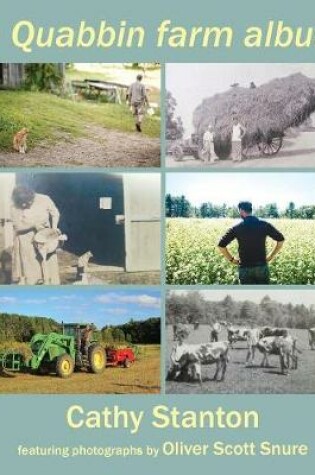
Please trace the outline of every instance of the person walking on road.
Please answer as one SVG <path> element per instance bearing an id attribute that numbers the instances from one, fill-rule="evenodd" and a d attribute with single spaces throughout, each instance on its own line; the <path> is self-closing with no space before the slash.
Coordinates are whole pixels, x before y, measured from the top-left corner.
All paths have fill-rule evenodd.
<path id="1" fill-rule="evenodd" d="M 142 123 L 145 113 L 146 107 L 149 107 L 149 102 L 147 97 L 145 85 L 142 83 L 143 77 L 141 74 L 138 74 L 135 82 L 130 85 L 127 96 L 127 100 L 131 106 L 133 115 L 135 120 L 135 127 L 138 132 L 142 132 Z"/>

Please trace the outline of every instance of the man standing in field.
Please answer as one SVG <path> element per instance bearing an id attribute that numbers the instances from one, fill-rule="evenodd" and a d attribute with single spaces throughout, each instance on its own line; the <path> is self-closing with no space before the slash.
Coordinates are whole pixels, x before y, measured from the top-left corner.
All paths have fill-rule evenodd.
<path id="1" fill-rule="evenodd" d="M 232 136 L 232 160 L 235 161 L 241 161 L 242 159 L 242 140 L 246 132 L 246 130 L 244 126 L 240 123 L 238 118 L 235 114 L 233 117 Z"/>
<path id="2" fill-rule="evenodd" d="M 252 203 L 248 202 L 240 202 L 238 207 L 242 222 L 228 230 L 226 234 L 222 237 L 218 245 L 218 248 L 222 255 L 232 264 L 239 266 L 239 279 L 241 284 L 261 284 L 270 284 L 268 263 L 272 261 L 282 248 L 284 241 L 284 236 L 271 224 L 252 215 Z M 235 238 L 238 243 L 239 258 L 233 257 L 227 247 Z M 277 242 L 270 255 L 266 256 L 266 240 L 268 236 Z"/>
<path id="3" fill-rule="evenodd" d="M 216 159 L 216 157 L 214 149 L 214 137 L 213 126 L 209 125 L 203 136 L 203 152 L 202 150 L 205 160 L 213 164 Z"/>
<path id="4" fill-rule="evenodd" d="M 142 131 L 141 127 L 142 123 L 145 113 L 145 106 L 149 107 L 148 99 L 146 93 L 146 88 L 142 82 L 143 76 L 138 73 L 136 82 L 132 83 L 129 88 L 127 96 L 127 100 L 130 104 L 135 121 L 136 130 L 140 132 Z"/>

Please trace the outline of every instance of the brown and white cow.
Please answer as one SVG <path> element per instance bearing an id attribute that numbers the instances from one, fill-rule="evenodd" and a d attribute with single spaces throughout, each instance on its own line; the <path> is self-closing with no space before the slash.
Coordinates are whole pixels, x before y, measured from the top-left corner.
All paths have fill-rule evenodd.
<path id="1" fill-rule="evenodd" d="M 298 365 L 298 358 L 297 353 L 302 353 L 297 347 L 297 339 L 292 336 L 288 334 L 287 336 L 270 336 L 261 338 L 258 343 L 257 347 L 262 354 L 263 352 L 263 359 L 260 366 L 269 366 L 268 355 L 279 355 L 281 371 L 284 375 L 287 369 L 297 369 Z"/>
<path id="2" fill-rule="evenodd" d="M 225 376 L 227 366 L 229 343 L 226 341 L 196 344 L 191 344 L 181 341 L 179 341 L 173 345 L 170 358 L 171 360 L 171 367 L 166 378 L 176 380 L 186 375 L 199 380 L 200 384 L 202 384 L 202 380 L 201 369 L 203 365 L 207 365 L 216 364 L 216 370 L 213 379 L 223 381 Z M 221 372 L 221 378 L 218 377 Z"/>
<path id="3" fill-rule="evenodd" d="M 311 350 L 314 350 L 315 348 L 315 328 L 310 328 L 309 330 L 308 328 L 309 340 L 309 345 Z"/>

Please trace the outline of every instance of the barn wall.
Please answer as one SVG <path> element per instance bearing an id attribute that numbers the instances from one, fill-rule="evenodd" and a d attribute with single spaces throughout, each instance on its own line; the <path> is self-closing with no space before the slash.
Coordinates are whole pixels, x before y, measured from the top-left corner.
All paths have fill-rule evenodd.
<path id="1" fill-rule="evenodd" d="M 160 199 L 160 178 L 159 174 L 147 173 L 149 174 L 125 174 L 124 179 L 125 227 L 126 251 L 126 270 L 130 272 L 145 271 L 156 271 L 160 270 L 160 255 L 161 251 L 160 234 L 160 219 L 161 208 Z"/>
<path id="2" fill-rule="evenodd" d="M 23 82 L 24 78 L 24 64 L 20 63 L 1 63 L 1 85 L 7 87 L 11 87 L 15 88 L 20 86 Z"/>

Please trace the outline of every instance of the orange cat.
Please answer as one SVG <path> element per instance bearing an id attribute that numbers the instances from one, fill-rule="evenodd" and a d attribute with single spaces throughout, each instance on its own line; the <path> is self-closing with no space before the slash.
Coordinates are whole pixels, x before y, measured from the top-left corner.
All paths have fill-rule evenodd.
<path id="1" fill-rule="evenodd" d="M 18 152 L 21 153 L 25 154 L 27 149 L 27 138 L 28 132 L 29 132 L 27 128 L 23 128 L 15 134 L 13 138 L 13 149 Z"/>

